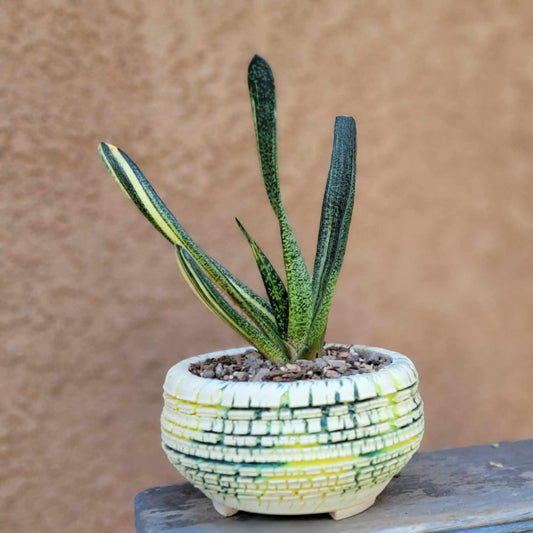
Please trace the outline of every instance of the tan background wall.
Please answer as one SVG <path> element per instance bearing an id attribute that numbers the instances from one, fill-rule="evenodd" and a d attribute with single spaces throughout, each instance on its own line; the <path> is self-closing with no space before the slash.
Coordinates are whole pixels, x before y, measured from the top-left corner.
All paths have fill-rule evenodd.
<path id="1" fill-rule="evenodd" d="M 246 84 L 247 62 L 256 51 L 269 60 L 277 77 L 280 126 L 280 161 L 286 206 L 309 264 L 313 258 L 322 194 L 328 169 L 334 115 L 353 114 L 358 122 L 359 159 L 356 207 L 348 250 L 330 320 L 328 340 L 382 345 L 411 355 L 420 372 L 427 416 L 424 450 L 533 437 L 531 332 L 533 188 L 533 3 L 526 1 L 426 1 L 365 2 L 351 1 L 145 1 L 39 2 L 7 0 L 2 13 L 1 210 L 1 248 L 2 324 L 0 530 L 5 531 L 132 531 L 132 497 L 143 488 L 180 480 L 159 448 L 158 421 L 165 370 L 182 357 L 243 343 L 202 307 L 180 277 L 171 248 L 140 216 L 107 174 L 96 153 L 97 142 L 104 139 L 125 149 L 140 165 L 181 221 L 206 250 L 255 287 L 260 287 L 253 259 L 232 218 L 237 215 L 280 266 L 279 237 L 260 180 Z"/>

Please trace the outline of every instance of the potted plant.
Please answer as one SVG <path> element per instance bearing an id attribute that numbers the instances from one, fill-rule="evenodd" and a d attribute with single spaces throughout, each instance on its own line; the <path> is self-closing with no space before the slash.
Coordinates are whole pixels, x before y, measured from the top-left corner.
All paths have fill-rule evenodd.
<path id="1" fill-rule="evenodd" d="M 179 266 L 188 283 L 205 305 L 253 346 L 196 356 L 177 363 L 168 372 L 164 386 L 164 406 L 161 418 L 163 448 L 170 460 L 186 478 L 208 496 L 221 514 L 230 515 L 240 510 L 272 514 L 305 514 L 329 512 L 335 520 L 356 514 L 369 507 L 395 474 L 406 464 L 418 447 L 423 434 L 423 413 L 416 370 L 408 358 L 394 351 L 357 345 L 324 344 L 328 313 L 345 251 L 353 206 L 355 186 L 356 131 L 353 117 L 339 116 L 335 122 L 332 157 L 324 198 L 313 274 L 309 274 L 281 201 L 277 164 L 275 91 L 273 73 L 265 60 L 256 55 L 249 64 L 248 79 L 260 164 L 269 201 L 279 221 L 286 279 L 285 283 L 255 241 L 237 219 L 237 223 L 251 247 L 269 299 L 262 298 L 201 250 L 169 211 L 134 162 L 120 149 L 102 142 L 98 152 L 113 177 L 150 222 L 173 244 Z"/>

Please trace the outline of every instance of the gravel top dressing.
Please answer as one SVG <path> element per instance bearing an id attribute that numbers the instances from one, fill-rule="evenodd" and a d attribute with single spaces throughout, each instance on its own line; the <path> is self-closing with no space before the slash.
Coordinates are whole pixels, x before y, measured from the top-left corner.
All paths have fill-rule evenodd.
<path id="1" fill-rule="evenodd" d="M 255 350 L 251 349 L 244 353 L 237 356 L 225 356 L 209 359 L 190 365 L 189 371 L 197 376 L 206 378 L 226 381 L 279 382 L 289 382 L 301 380 L 320 380 L 378 371 L 392 362 L 391 358 L 385 355 L 373 352 L 360 354 L 346 346 L 340 347 L 330 347 L 324 351 L 322 356 L 313 360 L 297 360 L 293 362 L 277 365 L 266 359 Z"/>

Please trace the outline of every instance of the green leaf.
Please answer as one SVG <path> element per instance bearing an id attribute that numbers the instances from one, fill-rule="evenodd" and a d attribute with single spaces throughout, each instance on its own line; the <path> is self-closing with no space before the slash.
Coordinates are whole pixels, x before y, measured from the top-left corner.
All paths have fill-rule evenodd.
<path id="1" fill-rule="evenodd" d="M 305 351 L 307 338 L 312 318 L 312 296 L 311 281 L 301 252 L 283 207 L 280 192 L 277 157 L 276 104 L 274 78 L 269 65 L 264 59 L 256 55 L 249 64 L 248 81 L 260 164 L 267 194 L 272 207 L 279 221 L 289 301 L 289 314 L 287 336 L 290 343 L 299 352 Z"/>
<path id="2" fill-rule="evenodd" d="M 283 347 L 283 341 L 278 338 L 267 336 L 244 318 L 227 302 L 187 251 L 182 247 L 175 245 L 176 257 L 183 275 L 193 290 L 201 300 L 210 310 L 251 343 L 264 355 L 275 363 L 283 363 L 288 361 L 288 357 Z"/>
<path id="3" fill-rule="evenodd" d="M 263 281 L 269 300 L 275 315 L 279 333 L 282 338 L 286 338 L 288 319 L 288 298 L 287 291 L 284 284 L 276 270 L 261 249 L 252 238 L 236 217 L 236 222 L 250 245 Z"/>
<path id="4" fill-rule="evenodd" d="M 278 172 L 277 148 L 276 113 L 276 103 L 274 77 L 269 65 L 264 59 L 259 56 L 255 55 L 250 63 L 248 73 L 248 82 L 259 157 L 266 191 L 272 207 L 278 218 L 283 218 L 285 215 L 281 199 Z"/>
<path id="5" fill-rule="evenodd" d="M 106 166 L 114 179 L 144 215 L 164 237 L 172 243 L 180 246 L 187 250 L 210 280 L 226 294 L 267 334 L 277 334 L 277 327 L 274 315 L 270 304 L 256 294 L 221 265 L 202 251 L 167 208 L 135 163 L 121 150 L 109 144 L 101 143 L 99 147 L 99 152 Z"/>
<path id="6" fill-rule="evenodd" d="M 356 128 L 354 118 L 346 116 L 340 116 L 336 118 L 331 163 L 323 203 L 313 277 L 313 321 L 309 335 L 309 345 L 315 349 L 323 340 L 332 299 L 335 287 L 342 264 L 345 252 L 353 208 L 355 187 L 356 149 Z"/>

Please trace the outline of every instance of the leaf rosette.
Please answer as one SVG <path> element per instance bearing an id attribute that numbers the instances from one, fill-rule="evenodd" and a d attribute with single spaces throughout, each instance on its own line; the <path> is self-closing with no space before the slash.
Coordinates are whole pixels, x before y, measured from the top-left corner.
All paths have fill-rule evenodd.
<path id="1" fill-rule="evenodd" d="M 256 242 L 237 219 L 238 225 L 250 246 L 264 284 L 268 301 L 261 297 L 200 248 L 166 206 L 137 166 L 121 149 L 106 143 L 99 143 L 99 153 L 108 170 L 120 187 L 158 231 L 173 245 L 180 270 L 193 291 L 207 307 L 273 362 L 281 363 L 303 358 L 311 359 L 319 355 L 323 347 L 328 316 L 335 288 L 345 253 L 354 202 L 356 154 L 356 130 L 354 118 L 347 116 L 336 116 L 331 161 L 323 202 L 315 260 L 312 276 L 308 272 L 305 262 L 282 203 L 277 158 L 277 130 L 275 85 L 271 68 L 264 59 L 256 55 L 249 64 L 248 81 L 260 165 L 268 198 L 279 223 L 285 271 L 285 282 Z"/>

